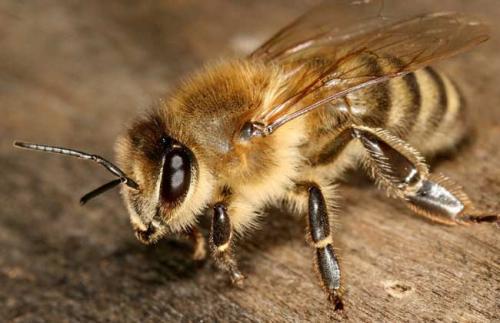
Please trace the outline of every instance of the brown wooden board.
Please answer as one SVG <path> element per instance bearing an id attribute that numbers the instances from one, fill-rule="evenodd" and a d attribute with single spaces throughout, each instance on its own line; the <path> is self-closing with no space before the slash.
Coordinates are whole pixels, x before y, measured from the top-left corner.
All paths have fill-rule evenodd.
<path id="1" fill-rule="evenodd" d="M 184 74 L 211 60 L 226 56 L 244 55 L 284 24 L 311 6 L 314 2 L 279 0 L 257 2 L 195 1 L 186 0 L 144 1 L 33 1 L 1 0 L 0 6 L 0 317 L 2 321 L 26 322 L 99 321 L 240 321 L 305 321 L 324 322 L 334 318 L 312 272 L 313 251 L 305 244 L 304 221 L 274 209 L 269 211 L 260 229 L 239 243 L 238 254 L 242 269 L 248 276 L 243 289 L 230 287 L 226 277 L 209 263 L 200 266 L 190 261 L 191 245 L 186 241 L 169 239 L 152 246 L 141 246 L 133 235 L 125 209 L 117 193 L 107 194 L 81 208 L 77 203 L 80 196 L 111 177 L 101 168 L 82 161 L 16 150 L 10 145 L 16 139 L 69 146 L 112 157 L 114 140 L 127 123 L 153 103 Z M 348 321 L 435 321 L 488 322 L 500 320 L 500 257 L 499 230 L 491 225 L 468 227 L 445 227 L 416 217 L 399 202 L 387 199 L 366 180 L 356 180 L 354 185 L 342 184 L 342 214 L 336 223 L 335 240 L 342 260 Z M 463 184 L 473 200 L 492 209 L 500 210 L 500 40 L 500 3 L 496 1 L 450 1 L 442 1 L 441 7 L 481 15 L 492 24 L 493 36 L 489 42 L 470 52 L 440 65 L 463 90 L 469 103 L 469 116 L 478 132 L 453 158 L 443 158 L 434 168 Z M 435 1 L 418 1 L 422 9 L 435 11 Z M 404 1 L 407 8 L 417 5 Z"/>

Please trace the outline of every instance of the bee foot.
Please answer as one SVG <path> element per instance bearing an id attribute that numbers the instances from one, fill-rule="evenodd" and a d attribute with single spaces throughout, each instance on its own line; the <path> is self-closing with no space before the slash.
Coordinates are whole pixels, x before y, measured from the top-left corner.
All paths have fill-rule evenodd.
<path id="1" fill-rule="evenodd" d="M 344 305 L 341 297 L 337 292 L 333 292 L 328 295 L 328 299 L 333 306 L 334 311 L 337 312 L 343 312 L 344 308 Z"/>
<path id="2" fill-rule="evenodd" d="M 495 225 L 500 228 L 500 216 L 497 214 L 489 214 L 485 212 L 485 213 L 472 214 L 468 215 L 465 215 L 459 219 L 465 223 L 472 223 L 470 224 L 479 223 L 493 223 L 497 224 Z"/>
<path id="3" fill-rule="evenodd" d="M 241 288 L 244 285 L 244 281 L 246 277 L 238 271 L 233 271 L 231 274 L 231 282 L 233 285 Z"/>
<path id="4" fill-rule="evenodd" d="M 207 253 L 205 248 L 203 247 L 205 246 L 196 246 L 196 247 L 192 254 L 192 259 L 195 261 L 202 261 L 206 259 L 207 257 Z"/>

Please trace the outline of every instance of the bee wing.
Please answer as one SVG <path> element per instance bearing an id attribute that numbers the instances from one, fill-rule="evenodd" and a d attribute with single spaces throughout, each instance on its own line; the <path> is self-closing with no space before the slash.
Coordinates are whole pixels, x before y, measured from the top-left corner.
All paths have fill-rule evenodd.
<path id="1" fill-rule="evenodd" d="M 318 18 L 318 13 L 314 10 L 311 15 L 307 14 L 290 25 L 253 53 L 251 57 L 283 66 L 286 71 L 290 71 L 291 88 L 278 104 L 263 111 L 252 121 L 264 125 L 263 131 L 269 134 L 283 124 L 332 101 L 359 89 L 403 75 L 428 65 L 432 62 L 454 55 L 487 40 L 489 32 L 487 26 L 473 18 L 455 13 L 441 13 L 425 14 L 404 20 L 377 15 L 357 25 L 347 26 L 348 33 L 343 33 L 330 23 L 324 28 L 317 27 L 317 21 L 309 22 Z M 317 28 L 323 31 L 301 30 L 302 27 Z M 353 1 L 341 1 L 341 4 L 354 3 Z M 371 7 L 366 9 L 373 12 L 375 7 Z M 293 42 L 295 35 L 299 41 Z"/>
<path id="2" fill-rule="evenodd" d="M 266 42 L 253 52 L 250 57 L 262 59 L 268 61 L 289 55 L 315 43 L 322 38 L 328 38 L 345 35 L 348 31 L 350 27 L 354 26 L 358 29 L 364 25 L 368 25 L 380 22 L 385 19 L 381 12 L 384 11 L 384 0 L 337 0 L 335 1 L 327 1 L 322 4 L 315 7 L 278 32 Z"/>

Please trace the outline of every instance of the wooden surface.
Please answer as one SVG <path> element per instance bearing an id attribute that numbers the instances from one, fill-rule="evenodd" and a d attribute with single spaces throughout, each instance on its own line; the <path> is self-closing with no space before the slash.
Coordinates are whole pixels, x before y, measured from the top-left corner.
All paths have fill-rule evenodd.
<path id="1" fill-rule="evenodd" d="M 230 55 L 243 55 L 290 19 L 310 7 L 312 3 L 288 0 L 227 2 L 219 1 L 34 1 L 0 0 L 0 279 L 0 321 L 28 322 L 93 321 L 240 321 L 305 321 L 324 322 L 334 318 L 312 272 L 312 251 L 304 242 L 304 222 L 272 209 L 259 230 L 240 243 L 239 254 L 241 269 L 249 276 L 243 289 L 232 288 L 225 277 L 208 263 L 200 265 L 190 261 L 191 246 L 188 242 L 170 239 L 153 246 L 143 246 L 134 238 L 124 206 L 116 192 L 103 196 L 84 207 L 78 206 L 78 197 L 111 177 L 97 166 L 75 160 L 15 150 L 10 146 L 13 138 L 75 147 L 112 157 L 114 139 L 131 119 L 150 105 L 180 77 L 208 60 Z M 336 226 L 335 240 L 341 256 L 349 321 L 430 321 L 491 322 L 500 320 L 500 257 L 499 230 L 493 226 L 455 227 L 440 226 L 414 216 L 400 203 L 390 200 L 364 180 L 357 180 L 355 185 L 342 185 L 343 209 Z M 478 131 L 477 136 L 454 157 L 441 160 L 436 168 L 463 184 L 473 199 L 490 208 L 500 210 L 500 116 L 499 3 L 495 0 L 483 1 L 442 1 L 448 8 L 483 15 L 493 26 L 493 39 L 471 52 L 441 65 L 464 90 L 470 106 L 470 116 Z M 422 8 L 433 10 L 433 1 L 419 1 Z"/>

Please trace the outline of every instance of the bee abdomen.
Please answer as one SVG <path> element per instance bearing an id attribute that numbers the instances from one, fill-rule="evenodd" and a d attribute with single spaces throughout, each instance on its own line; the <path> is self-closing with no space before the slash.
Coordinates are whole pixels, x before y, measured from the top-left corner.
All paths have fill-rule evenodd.
<path id="1" fill-rule="evenodd" d="M 343 106 L 351 112 L 353 118 L 352 122 L 375 128 L 382 128 L 408 142 L 426 156 L 430 156 L 453 147 L 462 139 L 467 129 L 465 120 L 464 101 L 456 86 L 445 76 L 431 68 L 430 66 L 412 73 L 350 93 L 343 101 L 337 101 L 338 106 Z M 318 147 L 304 153 L 310 157 L 314 164 L 327 164 L 332 162 L 344 147 L 336 142 L 338 132 L 334 132 L 333 138 L 324 135 L 325 131 L 317 136 L 323 138 Z M 401 62 L 393 57 L 387 57 L 384 61 L 373 59 L 369 55 L 359 57 L 364 75 L 382 75 L 388 67 L 403 67 Z M 340 119 L 335 122 L 325 122 L 324 128 L 338 129 L 344 121 Z M 329 112 L 333 116 L 338 115 L 338 111 L 333 109 Z M 320 120 L 331 120 L 322 115 Z"/>
<path id="2" fill-rule="evenodd" d="M 466 130 L 466 124 L 464 114 L 465 104 L 462 96 L 456 87 L 447 77 L 430 67 L 428 67 L 414 73 L 419 88 L 421 100 L 418 113 L 414 114 L 415 121 L 411 129 L 408 129 L 407 140 L 414 146 L 426 155 L 431 155 L 454 146 L 461 140 Z"/>
<path id="3" fill-rule="evenodd" d="M 423 69 L 372 87 L 353 93 L 347 97 L 354 115 L 367 126 L 386 129 L 395 135 L 408 141 L 427 156 L 454 146 L 465 134 L 464 101 L 456 87 L 449 79 L 432 68 L 428 67 Z M 385 66 L 397 66 L 401 63 L 395 58 L 388 58 L 382 65 L 378 60 L 368 65 L 371 73 L 383 70 Z"/>

